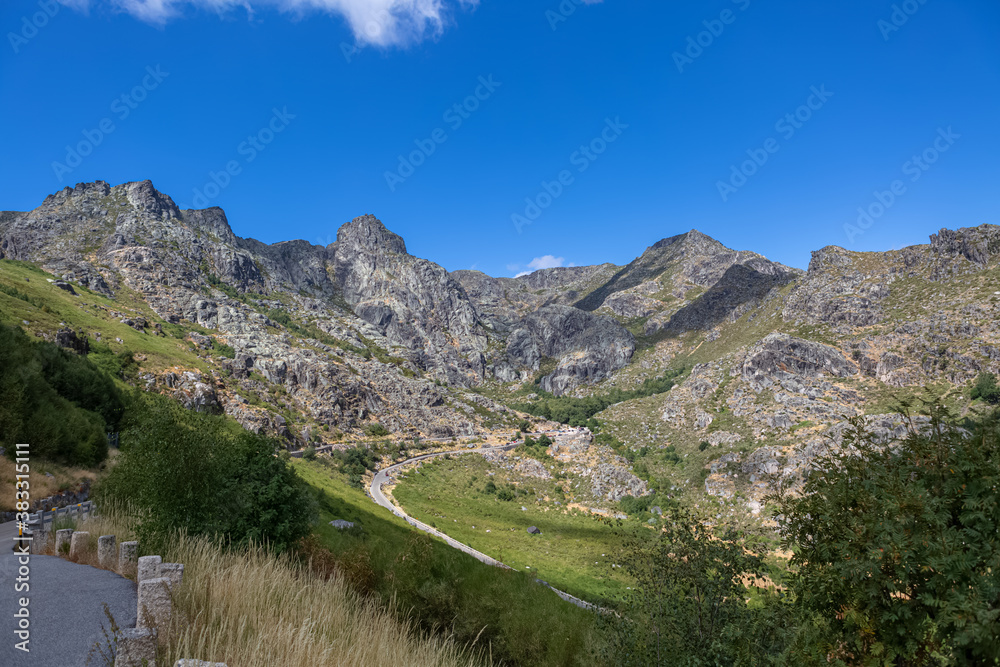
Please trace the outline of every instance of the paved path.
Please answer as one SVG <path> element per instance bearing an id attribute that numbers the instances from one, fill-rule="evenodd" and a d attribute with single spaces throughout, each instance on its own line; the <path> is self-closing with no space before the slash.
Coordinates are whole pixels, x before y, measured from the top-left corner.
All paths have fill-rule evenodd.
<path id="1" fill-rule="evenodd" d="M 137 600 L 135 583 L 112 572 L 74 563 L 54 556 L 31 555 L 28 564 L 29 591 L 15 592 L 16 580 L 19 576 L 19 556 L 9 552 L 5 542 L 0 556 L 0 666 L 9 667 L 87 667 L 88 656 L 96 643 L 105 639 L 101 627 L 108 627 L 102 602 L 107 604 L 119 627 L 135 626 Z M 19 608 L 18 600 L 21 596 L 29 598 L 30 641 L 28 654 L 14 648 L 16 621 L 14 614 Z M 96 653 L 90 667 L 103 666 Z"/>
<path id="2" fill-rule="evenodd" d="M 486 453 L 492 451 L 509 451 L 521 445 L 523 440 L 507 445 L 469 449 L 462 449 L 421 455 L 377 471 L 369 488 L 369 496 L 378 504 L 389 510 L 415 527 L 438 537 L 454 548 L 464 552 L 489 565 L 510 569 L 514 569 L 452 538 L 432 527 L 411 517 L 389 500 L 382 491 L 382 486 L 393 481 L 393 474 L 408 465 L 448 454 Z M 599 608 L 594 605 L 555 588 L 540 580 L 535 580 L 549 588 L 563 599 L 584 609 L 593 610 Z"/>

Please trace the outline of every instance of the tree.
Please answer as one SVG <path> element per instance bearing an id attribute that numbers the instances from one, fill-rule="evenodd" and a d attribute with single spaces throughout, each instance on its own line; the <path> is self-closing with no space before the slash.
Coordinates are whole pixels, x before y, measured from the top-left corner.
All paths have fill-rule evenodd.
<path id="1" fill-rule="evenodd" d="M 853 420 L 841 447 L 817 458 L 801 497 L 773 496 L 785 526 L 784 543 L 796 551 L 791 563 L 798 571 L 791 585 L 802 611 L 821 617 L 808 646 L 815 664 L 902 665 L 1000 665 L 1000 522 L 1000 433 L 995 416 L 980 425 L 955 426 L 943 407 L 930 406 L 927 423 L 908 418 L 909 434 L 897 444 L 879 441 L 860 420 Z"/>
<path id="2" fill-rule="evenodd" d="M 93 466 L 104 460 L 107 454 L 106 429 L 116 428 L 124 409 L 121 393 L 112 380 L 87 358 L 64 350 L 51 343 L 31 340 L 20 328 L 0 325 L 0 445 L 13 455 L 15 442 L 30 443 L 33 457 L 55 460 L 72 465 Z"/>
<path id="3" fill-rule="evenodd" d="M 131 397 L 121 437 L 121 450 L 113 469 L 95 491 L 98 503 L 127 503 L 137 513 L 140 541 L 153 550 L 178 529 L 191 533 L 220 536 L 233 545 L 264 541 L 278 551 L 286 549 L 308 532 L 313 516 L 314 499 L 305 484 L 282 458 L 275 456 L 277 442 L 249 432 L 221 417 L 188 411 L 167 397 L 137 392 Z"/>
<path id="4" fill-rule="evenodd" d="M 985 372 L 978 376 L 971 393 L 972 400 L 981 399 L 987 403 L 995 405 L 1000 403 L 1000 387 L 998 387 L 996 377 L 993 373 Z"/>
<path id="5" fill-rule="evenodd" d="M 365 431 L 369 436 L 378 437 L 383 437 L 389 435 L 390 431 L 383 426 L 382 424 L 378 423 L 373 423 L 375 424 L 370 424 L 365 427 Z"/>
<path id="6" fill-rule="evenodd" d="M 622 598 L 621 614 L 602 614 L 599 620 L 608 641 L 603 658 L 612 665 L 656 665 L 686 667 L 765 664 L 768 657 L 779 652 L 784 631 L 790 624 L 787 619 L 787 606 L 773 593 L 757 589 L 758 605 L 748 605 L 752 592 L 748 586 L 763 581 L 765 567 L 762 552 L 748 536 L 731 529 L 719 534 L 686 510 L 671 506 L 666 512 L 661 530 L 651 531 L 639 529 L 622 537 L 624 545 L 615 558 L 632 581 L 631 592 Z"/>

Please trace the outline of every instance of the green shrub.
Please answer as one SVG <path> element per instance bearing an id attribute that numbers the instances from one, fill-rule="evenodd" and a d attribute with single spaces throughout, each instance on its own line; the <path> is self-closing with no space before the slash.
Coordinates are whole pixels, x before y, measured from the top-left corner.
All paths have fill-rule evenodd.
<path id="1" fill-rule="evenodd" d="M 232 346 L 225 344 L 213 339 L 212 342 L 213 349 L 221 356 L 232 359 L 236 356 L 235 350 Z"/>
<path id="2" fill-rule="evenodd" d="M 117 428 L 125 407 L 120 392 L 111 380 L 86 358 L 66 351 L 51 343 L 31 340 L 20 328 L 0 325 L 0 444 L 12 455 L 15 442 L 30 443 L 32 455 L 69 464 L 90 467 L 102 462 L 107 454 L 106 430 Z"/>
<path id="3" fill-rule="evenodd" d="M 981 399 L 987 403 L 995 405 L 1000 403 L 1000 388 L 997 384 L 997 378 L 993 373 L 985 372 L 978 376 L 971 393 L 972 400 Z"/>
<path id="4" fill-rule="evenodd" d="M 188 411 L 167 397 L 136 392 L 131 399 L 120 441 L 120 454 L 108 477 L 94 490 L 98 502 L 128 502 L 138 513 L 138 531 L 145 549 L 157 549 L 173 530 L 182 529 L 193 535 L 217 535 L 233 546 L 263 541 L 279 552 L 286 549 L 308 532 L 314 512 L 311 493 L 285 461 L 276 456 L 277 442 L 249 432 L 222 417 Z"/>
<path id="5" fill-rule="evenodd" d="M 762 548 L 742 534 L 713 534 L 704 518 L 673 508 L 666 509 L 661 529 L 654 531 L 641 530 L 621 535 L 622 546 L 614 558 L 631 581 L 629 591 L 621 598 L 621 614 L 598 614 L 598 624 L 607 640 L 601 654 L 606 665 L 680 665 L 691 667 L 776 664 L 771 660 L 782 652 L 790 625 L 787 608 L 775 594 L 743 583 L 757 581 L 766 571 Z"/>
<path id="6" fill-rule="evenodd" d="M 794 547 L 793 567 L 799 570 L 790 585 L 803 611 L 821 619 L 799 649 L 803 655 L 811 655 L 813 664 L 826 664 L 830 646 L 838 647 L 835 656 L 880 656 L 879 664 L 932 665 L 931 655 L 945 656 L 949 665 L 995 665 L 1000 657 L 1000 566 L 1000 440 L 1000 426 L 995 416 L 980 424 L 965 424 L 959 430 L 942 407 L 930 406 L 931 423 L 925 428 L 913 428 L 905 438 L 888 448 L 869 432 L 862 421 L 854 419 L 841 447 L 817 458 L 801 498 L 774 496 L 787 547 Z"/>
<path id="7" fill-rule="evenodd" d="M 373 437 L 382 437 L 387 436 L 391 433 L 389 430 L 379 423 L 375 423 L 365 426 L 365 432 L 366 434 Z"/>
<path id="8" fill-rule="evenodd" d="M 348 476 L 349 482 L 353 487 L 360 489 L 362 485 L 362 479 L 366 471 L 374 471 L 378 462 L 378 457 L 374 451 L 365 447 L 354 447 L 344 451 L 334 450 L 331 454 L 332 458 L 337 462 L 339 470 Z"/>

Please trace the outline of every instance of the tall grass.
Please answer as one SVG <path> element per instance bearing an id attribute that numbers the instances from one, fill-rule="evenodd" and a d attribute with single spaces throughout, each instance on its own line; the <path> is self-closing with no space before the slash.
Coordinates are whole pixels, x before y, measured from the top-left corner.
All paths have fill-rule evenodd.
<path id="1" fill-rule="evenodd" d="M 291 556 L 275 556 L 257 545 L 229 551 L 211 540 L 178 534 L 168 541 L 166 552 L 160 554 L 166 562 L 184 563 L 184 583 L 173 592 L 175 613 L 169 629 L 160 629 L 161 661 L 172 666 L 181 657 L 223 662 L 232 667 L 299 667 L 388 665 L 437 666 L 481 665 L 488 662 L 448 638 L 419 634 L 412 625 L 400 621 L 374 598 L 363 599 L 351 591 L 341 577 L 326 577 Z M 120 542 L 133 537 L 130 521 L 120 514 L 112 513 L 83 522 L 77 529 L 88 530 L 94 547 L 76 560 L 96 565 L 96 536 L 114 533 Z"/>

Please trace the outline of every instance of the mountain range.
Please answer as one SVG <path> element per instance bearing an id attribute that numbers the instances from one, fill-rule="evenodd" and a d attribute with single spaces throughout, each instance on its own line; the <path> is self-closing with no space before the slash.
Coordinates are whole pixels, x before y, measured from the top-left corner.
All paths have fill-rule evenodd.
<path id="1" fill-rule="evenodd" d="M 476 271 L 452 271 L 408 253 L 404 240 L 371 214 L 358 217 L 339 228 L 335 242 L 324 247 L 294 240 L 269 245 L 235 235 L 222 209 L 183 210 L 146 180 L 116 186 L 97 180 L 53 193 L 31 212 L 0 212 L 0 259 L 30 262 L 45 270 L 67 308 L 51 312 L 0 295 L 1 318 L 71 346 L 98 342 L 140 353 L 141 379 L 148 389 L 172 393 L 193 408 L 229 413 L 249 429 L 274 433 L 293 443 L 324 441 L 333 433 L 360 433 L 377 423 L 400 435 L 428 437 L 468 436 L 514 427 L 522 417 L 505 403 L 554 396 L 585 396 L 614 388 L 629 389 L 672 369 L 685 368 L 685 381 L 668 393 L 616 404 L 599 415 L 628 446 L 712 446 L 705 459 L 706 488 L 720 494 L 740 492 L 726 465 L 744 466 L 744 477 L 784 466 L 793 474 L 804 453 L 853 416 L 886 414 L 889 396 L 935 385 L 964 410 L 959 391 L 983 371 L 1000 372 L 1000 227 L 992 225 L 941 231 L 924 244 L 886 252 L 853 252 L 832 245 L 814 252 L 807 271 L 784 266 L 753 252 L 733 250 L 695 230 L 661 239 L 628 264 L 544 269 L 514 278 L 495 278 Z M 742 442 L 738 456 L 720 466 L 718 459 Z M 762 464 L 745 467 L 755 454 Z"/>

